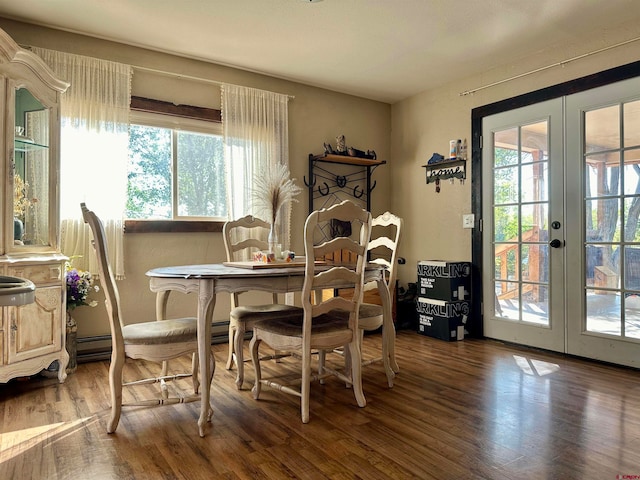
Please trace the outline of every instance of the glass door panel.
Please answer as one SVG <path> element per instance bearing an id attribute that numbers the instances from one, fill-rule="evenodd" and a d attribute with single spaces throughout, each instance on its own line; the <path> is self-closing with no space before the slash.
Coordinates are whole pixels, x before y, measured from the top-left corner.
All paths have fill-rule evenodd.
<path id="1" fill-rule="evenodd" d="M 548 145 L 547 120 L 494 132 L 494 161 L 493 176 L 495 180 L 493 204 L 493 221 L 496 302 L 494 313 L 506 319 L 548 325 L 548 253 L 546 247 L 548 236 Z"/>
<path id="2" fill-rule="evenodd" d="M 630 334 L 638 339 L 637 305 L 640 301 L 640 242 L 638 224 L 640 212 L 640 168 L 638 161 L 639 136 L 631 131 L 625 138 L 626 148 L 622 141 L 621 132 L 632 128 L 638 117 L 638 101 L 591 109 L 584 113 L 584 160 L 586 179 L 584 203 L 585 221 L 585 251 L 587 268 L 585 278 L 585 301 L 587 308 L 586 331 L 624 337 Z M 626 124 L 627 119 L 632 125 Z"/>
<path id="3" fill-rule="evenodd" d="M 17 88 L 15 96 L 15 123 L 13 189 L 14 221 L 14 246 L 50 246 L 50 223 L 49 200 L 50 196 L 49 173 L 49 110 L 25 88 Z"/>

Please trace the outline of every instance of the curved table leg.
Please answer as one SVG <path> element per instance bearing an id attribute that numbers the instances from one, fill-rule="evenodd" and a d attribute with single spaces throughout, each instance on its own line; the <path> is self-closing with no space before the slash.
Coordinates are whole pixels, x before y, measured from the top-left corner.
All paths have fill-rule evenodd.
<path id="1" fill-rule="evenodd" d="M 213 372 L 213 366 L 211 362 L 211 357 L 213 354 L 211 350 L 211 320 L 213 311 L 215 304 L 214 279 L 200 279 L 199 282 L 197 319 L 198 323 L 197 333 L 198 335 L 198 353 L 200 362 L 200 379 L 209 379 Z M 206 387 L 201 389 L 201 410 L 198 422 L 199 432 L 200 437 L 204 437 L 206 424 L 211 420 L 210 391 L 210 383 Z"/>

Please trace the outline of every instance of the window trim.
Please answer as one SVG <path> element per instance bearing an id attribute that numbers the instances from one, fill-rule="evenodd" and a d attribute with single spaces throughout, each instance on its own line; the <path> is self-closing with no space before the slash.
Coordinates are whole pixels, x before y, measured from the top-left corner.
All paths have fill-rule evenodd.
<path id="1" fill-rule="evenodd" d="M 178 128 L 182 125 L 188 125 L 195 131 L 201 130 L 205 133 L 210 133 L 210 129 L 197 129 L 197 123 L 204 122 L 222 124 L 221 110 L 188 105 L 177 105 L 169 102 L 142 97 L 132 96 L 130 107 L 133 117 L 144 118 L 144 114 L 163 115 L 166 119 L 167 128 Z M 125 220 L 124 233 L 195 233 L 199 232 L 210 233 L 221 232 L 224 222 L 217 220 Z"/>

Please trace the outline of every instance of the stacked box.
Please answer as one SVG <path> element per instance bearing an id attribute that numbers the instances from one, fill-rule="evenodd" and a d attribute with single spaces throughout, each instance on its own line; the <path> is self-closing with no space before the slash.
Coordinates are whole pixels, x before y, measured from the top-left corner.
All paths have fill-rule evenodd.
<path id="1" fill-rule="evenodd" d="M 418 333 L 448 341 L 464 340 L 464 336 L 466 323 L 470 312 L 470 303 L 466 301 L 458 301 L 448 302 L 441 300 L 420 297 L 417 299 L 418 327 Z"/>
<path id="2" fill-rule="evenodd" d="M 465 329 L 470 310 L 471 270 L 471 262 L 459 262 L 432 260 L 418 261 L 418 299 L 416 306 L 418 317 L 418 333 L 449 341 L 464 340 Z"/>
<path id="3" fill-rule="evenodd" d="M 423 297 L 440 300 L 449 301 L 464 301 L 470 299 L 471 265 L 470 262 L 450 262 L 444 261 L 430 260 L 418 262 L 418 294 Z"/>

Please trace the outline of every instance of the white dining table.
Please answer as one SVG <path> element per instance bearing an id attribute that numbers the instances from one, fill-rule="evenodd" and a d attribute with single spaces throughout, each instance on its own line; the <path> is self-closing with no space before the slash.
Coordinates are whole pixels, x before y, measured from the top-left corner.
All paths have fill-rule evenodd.
<path id="1" fill-rule="evenodd" d="M 218 293 L 232 293 L 253 290 L 286 294 L 301 291 L 304 283 L 305 273 L 305 266 L 279 266 L 275 268 L 254 268 L 240 267 L 223 264 L 201 264 L 197 265 L 166 266 L 154 268 L 145 273 L 149 278 L 151 291 L 156 292 L 156 316 L 158 320 L 165 319 L 168 300 L 170 292 L 194 293 L 198 296 L 197 319 L 197 330 L 200 377 L 203 384 L 210 374 L 211 336 L 213 313 Z M 368 264 L 365 273 L 365 283 L 376 281 L 384 313 L 383 341 L 389 347 L 389 355 L 382 359 L 389 385 L 392 385 L 397 365 L 391 365 L 394 361 L 395 330 L 393 324 L 390 295 L 384 277 L 384 267 L 376 264 Z M 210 388 L 201 388 L 201 410 L 198 423 L 200 437 L 205 435 L 210 399 Z"/>

